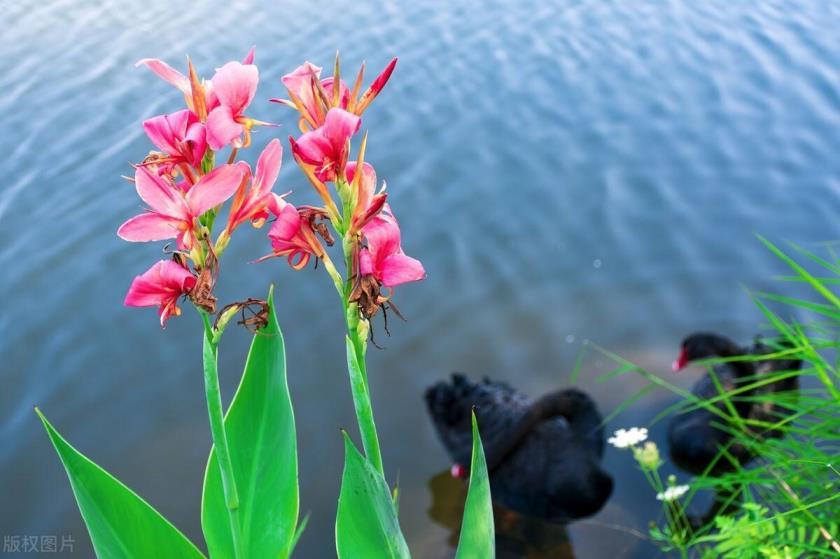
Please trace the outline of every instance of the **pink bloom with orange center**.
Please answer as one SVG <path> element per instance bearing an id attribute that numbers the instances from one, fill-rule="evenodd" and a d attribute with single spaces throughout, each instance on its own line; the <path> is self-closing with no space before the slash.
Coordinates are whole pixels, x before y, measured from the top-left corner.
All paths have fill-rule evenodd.
<path id="1" fill-rule="evenodd" d="M 134 307 L 158 307 L 161 326 L 165 328 L 167 321 L 171 315 L 180 316 L 180 309 L 177 305 L 178 297 L 189 294 L 196 285 L 197 279 L 194 274 L 184 267 L 173 260 L 162 260 L 153 265 L 149 270 L 134 279 L 125 298 L 124 305 Z"/>
<path id="2" fill-rule="evenodd" d="M 207 117 L 207 137 L 210 147 L 214 150 L 218 150 L 227 145 L 231 144 L 235 147 L 242 147 L 247 141 L 243 143 L 242 136 L 257 122 L 243 115 L 245 110 L 253 99 L 258 85 L 259 75 L 257 67 L 252 64 L 242 64 L 238 62 L 230 62 L 217 70 L 211 81 L 212 87 L 212 92 L 218 101 L 218 105 L 210 111 Z"/>
<path id="3" fill-rule="evenodd" d="M 285 255 L 289 264 L 294 270 L 299 270 L 305 267 L 312 256 L 321 257 L 323 249 L 316 237 L 309 220 L 301 215 L 299 210 L 293 205 L 278 198 L 274 210 L 277 217 L 268 234 L 274 253 L 259 260 Z"/>
<path id="4" fill-rule="evenodd" d="M 118 235 L 125 240 L 135 242 L 145 242 L 176 238 L 179 248 L 189 250 L 195 243 L 196 221 L 201 215 L 230 198 L 240 185 L 246 171 L 241 165 L 222 165 L 200 178 L 186 193 L 162 177 L 141 166 L 136 169 L 135 178 L 136 189 L 140 197 L 149 207 L 148 211 L 126 221 L 118 230 Z"/>
<path id="5" fill-rule="evenodd" d="M 425 270 L 419 261 L 404 254 L 401 247 L 400 231 L 396 220 L 387 204 L 381 213 L 372 219 L 362 230 L 366 241 L 366 248 L 361 249 L 359 253 L 359 271 L 362 276 L 372 275 L 382 286 L 393 287 L 405 283 L 425 279 Z"/>
<path id="6" fill-rule="evenodd" d="M 339 172 L 343 172 L 347 161 L 348 151 L 348 140 L 360 129 L 361 119 L 357 116 L 340 108 L 334 108 L 329 110 L 322 126 L 304 134 L 296 141 L 290 137 L 293 152 L 303 163 L 313 165 L 318 179 L 325 182 L 334 180 Z"/>
<path id="7" fill-rule="evenodd" d="M 278 139 L 274 139 L 268 144 L 259 157 L 256 167 L 256 171 L 249 189 L 245 190 L 248 182 L 244 180 L 232 201 L 227 228 L 227 233 L 231 232 L 242 223 L 249 220 L 257 227 L 261 226 L 268 217 L 271 207 L 276 207 L 277 201 L 271 191 L 278 176 L 282 161 L 282 145 Z M 248 168 L 247 176 L 250 176 L 250 168 Z"/>
<path id="8" fill-rule="evenodd" d="M 147 120 L 143 124 L 143 128 L 154 145 L 168 155 L 168 163 L 174 165 L 185 163 L 194 167 L 199 166 L 206 150 L 207 144 L 205 133 L 205 128 L 191 111 L 186 109 L 167 115 L 160 115 Z"/>

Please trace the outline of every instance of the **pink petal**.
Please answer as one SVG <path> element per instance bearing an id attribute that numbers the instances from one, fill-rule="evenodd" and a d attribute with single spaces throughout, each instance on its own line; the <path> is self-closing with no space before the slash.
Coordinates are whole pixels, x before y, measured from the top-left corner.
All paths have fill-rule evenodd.
<path id="1" fill-rule="evenodd" d="M 191 272 L 179 264 L 171 260 L 161 260 L 140 276 L 135 277 L 126 296 L 124 304 L 128 306 L 140 307 L 147 306 L 154 306 L 162 304 L 167 300 L 192 290 L 196 283 L 196 279 Z"/>
<path id="2" fill-rule="evenodd" d="M 363 165 L 362 175 L 360 181 L 358 199 L 358 203 L 361 208 L 367 209 L 374 195 L 376 183 L 376 173 L 374 167 L 366 162 Z M 346 178 L 349 183 L 352 183 L 355 177 L 355 173 L 357 162 L 348 162 L 346 166 Z"/>
<path id="3" fill-rule="evenodd" d="M 397 63 L 398 60 L 395 56 L 389 63 L 379 76 L 374 81 L 369 88 L 369 92 L 375 97 L 384 87 L 388 81 Z"/>
<path id="4" fill-rule="evenodd" d="M 184 267 L 171 260 L 164 260 L 153 265 L 148 271 L 134 279 L 125 298 L 124 305 L 136 307 L 157 306 L 161 325 L 164 328 L 168 319 L 172 313 L 178 314 L 177 299 L 183 294 L 189 293 L 194 287 L 197 281 L 194 275 Z"/>
<path id="5" fill-rule="evenodd" d="M 373 265 L 377 268 L 381 267 L 383 261 L 387 257 L 400 251 L 400 230 L 395 220 L 389 219 L 387 215 L 383 213 L 371 219 L 363 229 L 363 233 L 367 241 L 367 245 L 373 260 Z"/>
<path id="6" fill-rule="evenodd" d="M 327 113 L 324 124 L 321 128 L 323 134 L 329 141 L 333 148 L 333 152 L 337 155 L 343 150 L 348 139 L 359 130 L 361 123 L 360 117 L 342 109 L 336 108 L 332 108 Z"/>
<path id="7" fill-rule="evenodd" d="M 169 184 L 165 179 L 153 173 L 143 165 L 135 170 L 135 186 L 138 194 L 143 201 L 147 203 L 152 210 L 165 215 L 177 218 L 186 217 L 186 208 L 180 195 L 174 186 Z"/>
<path id="8" fill-rule="evenodd" d="M 285 202 L 277 215 L 277 219 L 273 224 L 267 236 L 272 240 L 272 246 L 277 242 L 289 242 L 295 237 L 300 229 L 300 217 L 296 208 L 291 204 Z"/>
<path id="9" fill-rule="evenodd" d="M 256 167 L 255 182 L 257 191 L 260 196 L 270 192 L 278 176 L 282 161 L 282 155 L 283 151 L 281 143 L 278 139 L 273 139 L 262 152 L 258 160 Z"/>
<path id="10" fill-rule="evenodd" d="M 157 75 L 177 88 L 188 95 L 191 89 L 188 78 L 164 62 L 158 59 L 147 58 L 137 62 L 135 66 L 145 65 Z"/>
<path id="11" fill-rule="evenodd" d="M 379 270 L 380 276 L 379 278 L 383 286 L 392 287 L 408 282 L 421 280 L 425 278 L 425 271 L 422 265 L 419 261 L 399 252 L 398 254 L 393 254 L 384 259 Z"/>
<path id="12" fill-rule="evenodd" d="M 177 142 L 185 137 L 187 126 L 191 112 L 188 110 L 184 110 L 168 115 L 160 115 L 144 121 L 143 128 L 154 145 L 165 152 L 170 155 L 178 155 Z"/>
<path id="13" fill-rule="evenodd" d="M 212 150 L 220 150 L 237 138 L 241 136 L 244 131 L 244 126 L 236 122 L 231 108 L 223 105 L 220 105 L 212 110 L 208 116 L 206 124 L 206 134 L 208 142 Z"/>
<path id="14" fill-rule="evenodd" d="M 226 165 L 218 167 L 200 179 L 190 190 L 186 196 L 191 215 L 197 217 L 214 207 L 222 203 L 231 197 L 240 185 L 244 176 L 244 168 L 239 165 Z"/>
<path id="15" fill-rule="evenodd" d="M 339 103 L 341 108 L 346 108 L 349 103 L 350 97 L 350 91 L 346 84 L 343 80 L 340 80 L 339 87 Z M 334 91 L 333 87 L 334 81 L 334 77 L 328 77 L 321 81 L 322 86 L 329 99 L 332 100 L 334 96 Z"/>
<path id="16" fill-rule="evenodd" d="M 221 104 L 230 108 L 235 116 L 242 113 L 252 100 L 255 94 L 259 78 L 257 66 L 251 64 L 245 65 L 238 62 L 229 62 L 216 71 L 212 79 L 213 89 Z"/>
<path id="17" fill-rule="evenodd" d="M 161 285 L 173 291 L 177 291 L 180 293 L 186 293 L 192 290 L 197 281 L 195 277 L 190 271 L 179 264 L 171 260 L 162 261 L 158 269 Z"/>
<path id="18" fill-rule="evenodd" d="M 282 211 L 284 207 L 289 204 L 282 198 L 286 195 L 279 195 L 272 192 L 270 195 L 269 200 L 267 204 L 267 208 L 274 216 L 278 216 Z"/>
<path id="19" fill-rule="evenodd" d="M 361 275 L 369 275 L 374 274 L 374 268 L 372 258 L 368 249 L 361 249 L 359 253 L 359 271 Z"/>
<path id="20" fill-rule="evenodd" d="M 323 134 L 321 128 L 304 133 L 297 141 L 292 142 L 293 152 L 299 156 L 304 162 L 313 165 L 322 165 L 325 160 L 332 157 L 332 147 L 328 139 Z"/>
<path id="21" fill-rule="evenodd" d="M 281 81 L 287 89 L 302 99 L 301 92 L 306 89 L 311 90 L 310 85 L 310 81 L 313 75 L 316 79 L 320 79 L 321 68 L 312 64 L 307 61 L 292 72 L 282 77 Z"/>
<path id="22" fill-rule="evenodd" d="M 255 53 L 255 45 L 249 49 L 249 50 L 242 62 L 243 65 L 249 65 L 253 64 Z"/>
<path id="23" fill-rule="evenodd" d="M 131 218 L 121 225 L 117 232 L 118 236 L 126 241 L 137 242 L 144 242 L 164 240 L 177 237 L 181 233 L 183 221 L 170 217 L 154 213 L 148 212 Z"/>
<path id="24" fill-rule="evenodd" d="M 309 62 L 305 62 L 304 64 L 297 68 L 291 73 L 283 76 L 281 80 L 288 91 L 300 100 L 305 110 L 313 120 L 317 120 L 316 101 L 316 95 L 313 82 L 314 79 L 320 79 L 321 68 L 314 65 Z M 289 101 L 286 104 L 297 110 L 297 107 L 294 103 Z"/>
<path id="25" fill-rule="evenodd" d="M 189 126 L 184 139 L 190 152 L 191 160 L 188 161 L 191 165 L 198 166 L 203 158 L 206 151 L 207 143 L 205 126 L 199 122 L 195 122 Z"/>

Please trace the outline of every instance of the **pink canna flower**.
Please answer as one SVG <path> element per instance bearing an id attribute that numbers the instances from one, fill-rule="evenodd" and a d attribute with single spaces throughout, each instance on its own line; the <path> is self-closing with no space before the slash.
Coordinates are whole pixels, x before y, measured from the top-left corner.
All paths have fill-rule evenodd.
<path id="1" fill-rule="evenodd" d="M 207 136 L 209 145 L 213 150 L 218 150 L 227 145 L 231 144 L 235 147 L 241 147 L 249 142 L 249 137 L 243 143 L 242 136 L 257 122 L 245 116 L 244 112 L 254 97 L 259 79 L 258 68 L 252 64 L 242 64 L 238 62 L 230 62 L 217 70 L 211 81 L 213 94 L 218 101 L 218 105 L 210 111 L 207 117 Z"/>
<path id="2" fill-rule="evenodd" d="M 187 106 L 203 123 L 206 119 L 208 111 L 212 111 L 219 104 L 219 100 L 209 84 L 198 79 L 190 61 L 188 64 L 188 75 L 183 74 L 160 59 L 146 58 L 137 62 L 135 66 L 145 65 L 155 74 L 180 90 L 184 95 Z M 253 65 L 255 50 L 253 45 L 242 61 L 242 65 Z"/>
<path id="3" fill-rule="evenodd" d="M 328 108 L 325 108 L 317 85 L 318 81 L 330 104 L 334 98 L 334 92 L 333 85 L 336 80 L 332 77 L 320 80 L 321 68 L 307 61 L 291 73 L 284 76 L 280 79 L 289 92 L 291 100 L 274 98 L 269 101 L 287 105 L 301 112 L 301 122 L 306 122 L 309 128 L 316 128 L 322 125 Z M 339 79 L 339 102 L 338 107 L 346 109 L 350 100 L 350 91 L 343 81 Z"/>
<path id="4" fill-rule="evenodd" d="M 118 230 L 118 235 L 125 240 L 135 242 L 145 242 L 176 238 L 179 248 L 189 250 L 194 246 L 197 220 L 201 215 L 230 198 L 242 182 L 247 168 L 238 164 L 220 166 L 201 178 L 186 193 L 164 178 L 155 174 L 141 166 L 136 169 L 135 183 L 138 194 L 149 207 L 148 211 L 126 221 Z"/>
<path id="5" fill-rule="evenodd" d="M 425 279 L 425 270 L 419 261 L 404 254 L 401 248 L 400 231 L 396 220 L 387 205 L 379 215 L 371 219 L 362 231 L 367 242 L 366 248 L 361 249 L 359 253 L 359 271 L 362 276 L 373 276 L 382 286 L 393 287 L 405 283 Z"/>
<path id="6" fill-rule="evenodd" d="M 150 307 L 157 306 L 161 325 L 164 329 L 170 316 L 180 316 L 180 309 L 177 305 L 178 298 L 183 295 L 188 295 L 193 289 L 198 281 L 195 275 L 183 266 L 172 260 L 162 260 L 153 265 L 149 270 L 134 279 L 125 298 L 124 305 L 134 307 Z"/>
<path id="7" fill-rule="evenodd" d="M 174 165 L 185 163 L 194 167 L 198 167 L 205 153 L 207 145 L 204 126 L 199 122 L 197 117 L 189 110 L 183 110 L 167 115 L 160 115 L 147 120 L 143 124 L 144 130 L 154 145 L 168 155 L 168 163 Z"/>
<path id="8" fill-rule="evenodd" d="M 232 202 L 226 231 L 229 235 L 238 225 L 250 220 L 255 227 L 260 227 L 268 217 L 271 208 L 278 208 L 277 200 L 271 191 L 278 176 L 282 161 L 282 145 L 278 139 L 274 139 L 268 144 L 259 157 L 256 167 L 256 172 L 251 183 L 250 189 L 246 189 L 247 181 L 243 181 Z M 246 176 L 250 177 L 250 168 Z"/>
<path id="9" fill-rule="evenodd" d="M 262 258 L 258 261 L 273 257 L 286 256 L 289 264 L 294 270 L 299 270 L 305 267 L 312 256 L 321 257 L 323 253 L 323 248 L 317 238 L 311 222 L 309 212 L 318 210 L 303 209 L 299 210 L 278 197 L 274 211 L 277 217 L 268 234 L 273 250 L 272 254 Z"/>
<path id="10" fill-rule="evenodd" d="M 343 171 L 347 161 L 348 151 L 348 140 L 359 130 L 361 123 L 361 118 L 342 109 L 334 108 L 327 113 L 323 126 L 315 130 L 305 133 L 296 141 L 290 138 L 293 152 L 303 163 L 315 166 L 315 174 L 318 179 L 325 182 L 335 180 L 338 173 Z"/>

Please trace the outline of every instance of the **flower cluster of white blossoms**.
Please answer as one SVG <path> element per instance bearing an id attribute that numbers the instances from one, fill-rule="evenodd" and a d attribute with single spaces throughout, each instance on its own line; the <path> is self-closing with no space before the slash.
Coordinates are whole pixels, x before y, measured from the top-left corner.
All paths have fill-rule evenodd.
<path id="1" fill-rule="evenodd" d="M 656 499 L 660 501 L 664 501 L 669 502 L 673 501 L 679 498 L 683 495 L 690 489 L 690 485 L 676 485 L 667 487 L 664 491 L 657 494 Z"/>
<path id="2" fill-rule="evenodd" d="M 648 436 L 648 431 L 646 428 L 632 427 L 628 429 L 620 429 L 616 430 L 613 436 L 608 438 L 608 442 L 616 448 L 627 448 L 638 444 L 646 440 Z"/>

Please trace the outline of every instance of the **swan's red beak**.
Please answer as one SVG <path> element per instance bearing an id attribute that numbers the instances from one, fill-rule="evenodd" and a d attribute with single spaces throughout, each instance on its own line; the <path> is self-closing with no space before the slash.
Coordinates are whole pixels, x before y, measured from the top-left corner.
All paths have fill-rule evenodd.
<path id="1" fill-rule="evenodd" d="M 681 371 L 683 369 L 688 365 L 689 361 L 686 349 L 682 347 L 680 353 L 677 358 L 672 364 L 672 370 L 675 372 Z"/>
<path id="2" fill-rule="evenodd" d="M 453 478 L 461 479 L 465 479 L 467 475 L 466 468 L 459 464 L 456 463 L 451 466 L 450 473 Z"/>

